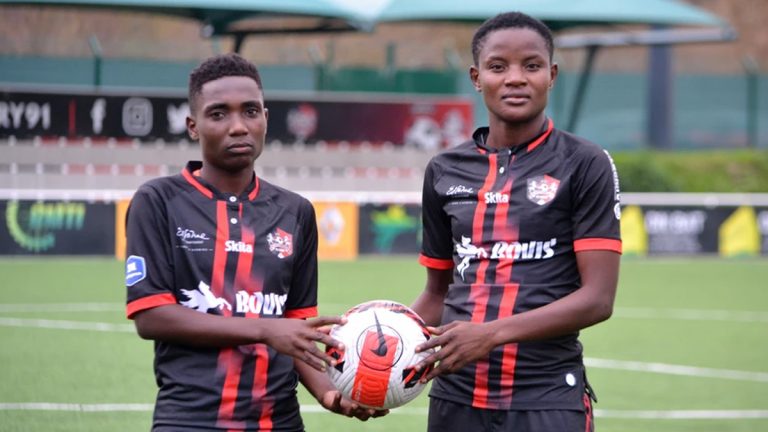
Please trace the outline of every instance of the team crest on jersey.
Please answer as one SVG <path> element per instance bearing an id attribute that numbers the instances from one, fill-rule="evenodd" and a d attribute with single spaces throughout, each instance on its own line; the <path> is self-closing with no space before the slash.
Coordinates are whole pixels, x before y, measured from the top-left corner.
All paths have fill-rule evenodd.
<path id="1" fill-rule="evenodd" d="M 270 252 L 274 253 L 278 258 L 283 259 L 292 255 L 293 251 L 292 240 L 292 235 L 277 227 L 276 231 L 267 235 L 267 241 Z"/>
<path id="2" fill-rule="evenodd" d="M 528 179 L 527 182 L 527 198 L 531 201 L 539 205 L 544 205 L 552 201 L 556 195 L 560 182 L 561 181 L 548 175 L 544 175 Z"/>

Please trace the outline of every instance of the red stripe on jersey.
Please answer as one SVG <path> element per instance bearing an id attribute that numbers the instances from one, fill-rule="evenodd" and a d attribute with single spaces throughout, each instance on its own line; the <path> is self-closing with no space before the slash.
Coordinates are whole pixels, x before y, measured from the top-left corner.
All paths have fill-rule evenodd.
<path id="1" fill-rule="evenodd" d="M 474 305 L 472 313 L 471 322 L 480 324 L 484 322 L 490 293 L 489 287 L 482 285 L 485 282 L 483 276 L 488 264 L 488 260 L 482 260 L 478 270 L 478 283 L 471 286 L 470 295 L 470 300 Z M 488 376 L 490 367 L 488 357 L 476 361 L 475 384 L 472 406 L 476 408 L 488 408 Z"/>
<path id="2" fill-rule="evenodd" d="M 138 299 L 127 304 L 126 309 L 126 314 L 127 318 L 132 319 L 138 312 L 156 307 L 177 303 L 173 294 L 167 293 L 162 294 L 158 294 L 145 297 Z"/>
<path id="3" fill-rule="evenodd" d="M 248 196 L 249 200 L 253 200 L 258 196 L 259 188 L 260 190 L 260 185 L 259 178 L 255 176 L 255 184 L 254 189 L 250 192 Z"/>
<path id="4" fill-rule="evenodd" d="M 504 344 L 501 368 L 500 391 L 499 395 L 502 406 L 497 408 L 508 409 L 511 404 L 513 393 L 514 377 L 517 357 L 518 343 Z M 498 319 L 506 318 L 512 315 L 517 295 L 519 291 L 519 284 L 509 283 L 503 285 L 503 292 L 499 309 L 499 314 Z"/>
<path id="5" fill-rule="evenodd" d="M 251 403 L 260 406 L 259 430 L 272 430 L 272 403 L 265 399 L 268 381 L 269 354 L 265 344 L 256 344 L 252 346 L 254 353 L 254 374 L 251 393 Z M 245 291 L 249 295 L 263 290 L 262 284 L 252 278 L 251 272 L 253 261 L 253 254 L 245 253 L 239 253 L 237 261 L 234 292 Z M 241 232 L 241 241 L 247 245 L 253 245 L 255 241 L 255 233 L 244 225 Z M 249 319 L 256 319 L 261 317 L 247 309 L 244 316 Z M 240 203 L 238 215 L 242 222 L 243 206 Z M 236 294 L 235 302 L 239 301 Z M 239 377 L 240 368 L 237 372 Z M 231 371 L 227 370 L 228 376 Z"/>
<path id="6" fill-rule="evenodd" d="M 583 238 L 574 241 L 574 252 L 578 252 L 592 250 L 606 250 L 616 252 L 620 254 L 622 253 L 622 244 L 621 240 L 605 238 Z"/>
<path id="7" fill-rule="evenodd" d="M 317 316 L 318 314 L 317 306 L 313 306 L 311 307 L 307 307 L 298 309 L 294 309 L 285 311 L 284 318 L 294 318 L 299 319 L 312 318 Z"/>
<path id="8" fill-rule="evenodd" d="M 243 357 L 239 350 L 235 348 L 225 348 L 220 351 L 218 362 L 219 367 L 225 369 L 225 378 L 221 394 L 221 401 L 218 414 L 218 420 L 229 427 L 233 427 L 232 422 L 238 393 Z"/>
<path id="9" fill-rule="evenodd" d="M 494 216 L 493 235 L 493 239 L 502 239 L 509 244 L 518 240 L 517 226 L 510 227 L 509 210 L 509 201 L 497 203 Z M 513 261 L 511 258 L 499 257 L 496 269 L 496 284 L 505 284 L 510 280 Z M 504 185 L 503 191 L 508 191 L 511 197 L 512 185 L 512 180 L 510 177 Z"/>
<path id="10" fill-rule="evenodd" d="M 186 168 L 182 170 L 182 176 L 201 193 L 208 198 L 211 199 L 214 197 L 212 191 L 207 188 L 197 181 L 191 173 Z"/>
<path id="11" fill-rule="evenodd" d="M 253 279 L 251 272 L 253 261 L 253 254 L 242 252 L 238 254 L 235 278 L 235 283 L 234 292 L 236 293 L 242 289 L 250 294 L 256 291 L 260 291 L 261 287 L 256 288 L 256 283 Z M 241 233 L 242 242 L 246 245 L 253 247 L 255 240 L 255 235 L 253 231 L 243 225 Z M 242 204 L 240 204 L 240 210 L 239 217 L 241 221 L 243 220 L 242 213 Z"/>
<path id="12" fill-rule="evenodd" d="M 551 133 L 553 129 L 553 122 L 550 118 L 548 121 L 547 130 L 537 139 L 527 146 L 527 153 L 533 150 L 546 140 L 546 139 Z"/>
<path id="13" fill-rule="evenodd" d="M 482 188 L 478 192 L 478 203 L 474 213 L 472 240 L 475 245 L 483 245 L 483 236 L 486 208 L 485 193 L 491 190 L 496 181 L 498 154 L 489 154 L 489 170 Z M 476 281 L 471 287 L 470 298 L 474 305 L 471 321 L 475 323 L 484 323 L 489 295 L 488 287 L 482 286 L 485 282 L 485 275 L 489 262 L 487 258 L 480 260 L 476 274 Z M 489 361 L 487 357 L 476 362 L 475 387 L 472 406 L 478 408 L 488 408 L 488 383 Z"/>
<path id="14" fill-rule="evenodd" d="M 452 259 L 443 259 L 431 258 L 424 255 L 420 253 L 418 260 L 420 264 L 426 267 L 439 270 L 449 270 L 454 268 L 454 263 Z"/>
<path id="15" fill-rule="evenodd" d="M 360 352 L 360 360 L 355 376 L 350 398 L 370 407 L 382 407 L 385 401 L 391 370 L 399 341 L 397 337 L 378 333 L 374 331 L 367 331 L 364 342 Z M 381 350 L 386 349 L 382 355 Z M 383 341 L 384 346 L 380 345 Z"/>
<path id="16" fill-rule="evenodd" d="M 217 219 L 216 240 L 214 252 L 213 265 L 211 280 L 211 290 L 214 295 L 220 298 L 224 296 L 224 282 L 227 257 L 227 253 L 225 247 L 225 243 L 229 238 L 229 220 L 227 210 L 227 205 L 225 201 L 216 201 L 217 208 L 216 217 Z M 222 308 L 222 315 L 226 315 L 227 312 L 232 312 Z"/>
<path id="17" fill-rule="evenodd" d="M 491 190 L 496 180 L 497 160 L 499 155 L 495 154 L 489 154 L 489 170 L 482 188 L 479 190 L 477 195 L 478 201 L 473 221 L 473 229 L 472 240 L 475 245 L 482 245 L 483 241 L 482 237 L 484 225 L 484 219 L 487 206 L 485 199 L 485 193 Z"/>
<path id="18" fill-rule="evenodd" d="M 267 346 L 263 344 L 258 344 L 254 346 L 255 350 L 255 367 L 254 380 L 252 388 L 252 399 L 253 403 L 259 404 L 261 411 L 259 419 L 259 430 L 270 431 L 273 426 L 272 420 L 273 402 L 266 398 L 268 378 L 269 355 Z"/>

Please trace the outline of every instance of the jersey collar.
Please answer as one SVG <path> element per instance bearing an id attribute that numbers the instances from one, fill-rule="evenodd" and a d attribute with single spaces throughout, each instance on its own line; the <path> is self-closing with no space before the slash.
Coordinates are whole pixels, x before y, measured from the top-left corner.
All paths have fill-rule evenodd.
<path id="1" fill-rule="evenodd" d="M 182 171 L 183 178 L 202 194 L 210 199 L 225 199 L 228 197 L 219 191 L 199 176 L 199 171 L 203 165 L 201 161 L 189 161 L 186 166 Z M 241 195 L 241 199 L 246 199 L 252 201 L 258 196 L 259 188 L 260 184 L 259 179 L 254 173 L 251 183 Z"/>
<path id="2" fill-rule="evenodd" d="M 511 149 L 514 154 L 523 149 L 527 152 L 531 152 L 548 138 L 553 129 L 553 121 L 549 118 L 547 118 L 541 129 L 540 134 L 528 142 L 517 146 Z M 492 148 L 486 145 L 486 141 L 489 133 L 489 127 L 479 127 L 473 134 L 473 139 L 479 150 L 483 153 L 496 153 L 500 149 Z"/>

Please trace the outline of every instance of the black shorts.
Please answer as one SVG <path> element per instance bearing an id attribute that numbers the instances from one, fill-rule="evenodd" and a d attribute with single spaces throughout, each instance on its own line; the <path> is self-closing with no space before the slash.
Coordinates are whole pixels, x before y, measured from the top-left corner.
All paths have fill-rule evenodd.
<path id="1" fill-rule="evenodd" d="M 438 398 L 430 397 L 428 424 L 428 432 L 464 432 L 468 431 L 477 432 L 594 432 L 594 425 L 591 400 L 585 394 L 585 411 L 573 410 L 494 410 L 480 409 Z"/>

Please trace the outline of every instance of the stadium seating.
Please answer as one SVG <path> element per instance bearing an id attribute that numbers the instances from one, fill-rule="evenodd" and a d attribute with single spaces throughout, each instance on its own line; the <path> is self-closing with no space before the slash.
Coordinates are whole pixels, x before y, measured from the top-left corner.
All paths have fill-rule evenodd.
<path id="1" fill-rule="evenodd" d="M 179 172 L 187 160 L 200 159 L 199 146 L 195 143 L 142 142 L 94 141 L 87 140 L 70 141 L 65 139 L 53 140 L 38 139 L 23 141 L 12 139 L 0 140 L 0 189 L 13 190 L 134 190 L 142 183 L 155 177 Z M 260 177 L 291 190 L 302 191 L 387 191 L 420 192 L 424 168 L 433 152 L 390 144 L 376 145 L 361 143 L 353 145 L 344 142 L 330 144 L 322 142 L 311 144 L 269 142 L 255 165 L 255 170 Z"/>

